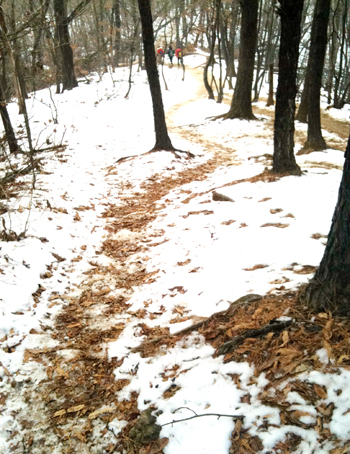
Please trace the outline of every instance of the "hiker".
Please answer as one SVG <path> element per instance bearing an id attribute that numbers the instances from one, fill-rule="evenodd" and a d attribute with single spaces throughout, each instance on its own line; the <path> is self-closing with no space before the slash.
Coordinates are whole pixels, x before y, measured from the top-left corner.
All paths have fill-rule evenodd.
<path id="1" fill-rule="evenodd" d="M 168 49 L 167 54 L 169 58 L 171 64 L 172 66 L 172 61 L 175 54 L 175 53 L 171 45 L 170 45 Z"/>
<path id="2" fill-rule="evenodd" d="M 178 61 L 178 66 L 180 65 L 180 61 L 182 64 L 182 51 L 180 47 L 177 47 L 176 51 L 175 52 L 175 56 L 177 57 Z"/>
<path id="3" fill-rule="evenodd" d="M 162 63 L 162 62 L 164 58 L 164 51 L 160 46 L 157 50 L 157 57 L 158 63 Z"/>

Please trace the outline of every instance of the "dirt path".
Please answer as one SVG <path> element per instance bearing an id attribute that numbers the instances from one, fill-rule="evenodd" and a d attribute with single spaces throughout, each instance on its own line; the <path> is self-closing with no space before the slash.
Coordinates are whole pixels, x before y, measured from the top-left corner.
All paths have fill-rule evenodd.
<path id="1" fill-rule="evenodd" d="M 341 151 L 345 150 L 349 134 L 349 123 L 331 117 L 327 111 L 321 111 L 321 118 L 322 128 L 338 137 L 327 138 L 327 143 L 330 147 Z M 194 69 L 189 68 L 187 71 L 198 80 L 198 87 L 195 100 L 199 97 L 207 97 L 207 92 L 203 83 L 203 70 L 198 68 Z M 253 113 L 259 115 L 263 115 L 270 118 L 266 122 L 266 128 L 271 129 L 271 134 L 273 137 L 274 119 L 274 112 L 270 109 L 259 106 L 253 104 Z M 306 142 L 307 137 L 307 133 L 296 124 L 295 141 L 297 144 L 302 145 Z M 170 117 L 176 111 L 185 104 L 186 104 L 192 101 L 190 100 L 180 106 L 175 106 L 169 113 Z M 231 103 L 231 97 L 225 94 L 223 102 L 229 106 Z M 260 98 L 260 101 L 266 102 L 266 98 Z M 194 136 L 196 132 L 192 131 L 192 135 Z M 178 132 L 181 134 L 181 131 L 175 131 Z"/>

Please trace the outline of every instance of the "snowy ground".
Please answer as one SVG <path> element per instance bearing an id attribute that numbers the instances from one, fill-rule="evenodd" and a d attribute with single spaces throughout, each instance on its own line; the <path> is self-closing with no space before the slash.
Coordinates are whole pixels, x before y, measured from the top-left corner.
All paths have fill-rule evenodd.
<path id="1" fill-rule="evenodd" d="M 136 313 L 144 309 L 143 323 L 152 328 L 168 328 L 172 333 L 192 324 L 192 317 L 205 317 L 229 307 L 229 303 L 248 293 L 277 294 L 306 282 L 313 274 L 299 274 L 307 265 L 311 269 L 320 263 L 337 196 L 344 154 L 336 149 L 296 157 L 304 173 L 301 177 L 286 177 L 273 182 L 254 180 L 269 164 L 267 155 L 273 154 L 273 137 L 266 116 L 255 122 L 206 120 L 211 116 L 224 113 L 228 107 L 200 97 L 195 100 L 198 82 L 188 70 L 182 82 L 182 69 L 164 67 L 169 90 L 163 92 L 165 108 L 171 110 L 172 140 L 177 148 L 195 153 L 197 158 L 190 160 L 166 152 L 144 155 L 154 144 L 153 121 L 149 90 L 144 73 L 136 73 L 129 99 L 124 98 L 127 88 L 127 71 L 122 69 L 86 84 L 81 82 L 78 89 L 54 97 L 53 107 L 48 90 L 40 91 L 28 101 L 35 143 L 62 142 L 67 146 L 63 151 L 42 153 L 44 173 L 39 173 L 35 190 L 7 200 L 8 212 L 2 215 L 7 226 L 19 234 L 28 225 L 27 237 L 20 242 L 0 242 L 0 453 L 25 452 L 25 442 L 33 453 L 65 452 L 67 441 L 47 428 L 45 406 L 36 408 L 35 417 L 28 392 L 47 380 L 49 363 L 32 361 L 31 352 L 59 347 L 59 340 L 50 334 L 55 331 L 55 316 L 83 293 L 92 266 L 124 268 L 131 275 L 141 264 L 146 273 L 154 273 L 149 282 L 124 291 L 111 275 L 95 281 L 95 293 L 107 286 L 110 297 L 128 296 L 129 310 L 105 322 L 124 326 L 117 340 L 102 345 L 110 360 L 124 358 L 124 363 L 114 371 L 115 380 L 130 380 L 117 395 L 119 401 L 128 400 L 136 393 L 139 411 L 154 405 L 161 411 L 157 423 L 163 424 L 198 413 L 245 415 L 244 426 L 253 435 L 259 434 L 263 444 L 262 452 L 268 453 L 290 432 L 302 437 L 297 453 L 330 452 L 336 445 L 332 442 L 319 444 L 317 429 L 282 425 L 278 409 L 261 404 L 259 396 L 267 382 L 264 373 L 255 378 L 253 368 L 246 363 L 223 363 L 222 357 L 213 358 L 214 349 L 197 333 L 152 359 L 129 351 L 144 339 Z M 136 200 L 146 192 L 144 181 L 160 183 L 165 179 L 177 179 L 180 174 L 226 158 L 230 165 L 217 165 L 201 180 L 194 178 L 175 186 L 156 202 L 157 218 L 141 231 L 125 229 L 109 234 L 105 227 L 119 221 L 104 214 L 127 198 Z M 231 418 L 206 417 L 164 427 L 160 435 L 170 439 L 163 453 L 228 453 L 234 424 Z M 298 379 L 326 386 L 329 391 L 324 401 L 335 405 L 330 430 L 338 439 L 349 440 L 350 372 L 344 369 L 337 375 L 304 372 Z M 101 447 L 109 444 L 126 423 L 120 418 L 109 423 L 115 434 L 108 431 L 102 435 L 103 422 L 97 419 L 86 449 L 83 441 L 73 452 L 102 452 Z M 149 240 L 145 247 L 121 262 L 100 252 L 108 235 L 114 240 L 139 245 Z M 317 415 L 299 395 L 289 395 L 294 408 L 305 412 L 305 422 L 312 425 Z M 104 306 L 94 306 L 89 312 L 91 327 L 100 324 Z M 68 374 L 74 351 L 74 340 L 60 370 Z M 216 202 L 211 195 L 214 190 L 231 198 L 233 202 Z M 10 114 L 19 129 L 23 119 L 17 116 L 15 104 L 10 104 Z M 192 56 L 184 63 L 195 67 L 202 63 L 204 57 Z M 71 425 L 80 425 L 84 414 L 73 410 Z M 22 424 L 25 418 L 35 420 L 36 433 Z M 165 398 L 164 393 L 174 384 L 180 389 L 170 398 Z M 117 159 L 127 156 L 138 157 L 116 164 Z M 260 431 L 261 421 L 269 424 L 269 431 Z M 240 376 L 240 386 L 232 381 L 232 373 Z M 319 356 L 328 364 L 327 354 L 324 349 Z M 251 397 L 249 404 L 241 400 L 248 392 Z M 44 432 L 47 441 L 37 442 Z M 342 398 L 336 394 L 337 389 L 343 389 Z M 58 124 L 53 123 L 57 108 Z"/>

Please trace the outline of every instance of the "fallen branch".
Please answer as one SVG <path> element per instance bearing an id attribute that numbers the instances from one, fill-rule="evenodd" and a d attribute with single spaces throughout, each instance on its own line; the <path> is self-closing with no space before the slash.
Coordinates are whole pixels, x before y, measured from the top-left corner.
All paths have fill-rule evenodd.
<path id="1" fill-rule="evenodd" d="M 243 334 L 235 337 L 234 339 L 227 342 L 220 346 L 217 350 L 216 355 L 223 355 L 233 351 L 237 346 L 243 343 L 245 339 L 250 338 L 256 338 L 261 337 L 271 332 L 277 333 L 283 330 L 288 327 L 292 324 L 292 320 L 287 320 L 289 321 L 276 322 L 259 329 L 253 329 L 249 330 Z"/>
<path id="2" fill-rule="evenodd" d="M 197 414 L 192 410 L 187 407 L 181 407 L 172 412 L 174 413 L 179 410 L 185 408 L 195 413 L 195 415 L 190 417 L 178 420 L 174 420 L 170 422 L 166 423 L 160 426 L 163 427 L 172 424 L 176 423 L 190 420 L 201 417 L 210 416 L 214 416 L 218 417 L 219 420 L 221 416 L 222 417 L 228 417 L 233 419 L 234 420 L 241 420 L 245 417 L 242 415 L 235 415 L 221 414 L 215 413 Z"/>
<path id="3" fill-rule="evenodd" d="M 2 185 L 6 184 L 15 180 L 17 176 L 22 176 L 27 174 L 34 170 L 35 168 L 38 169 L 40 159 L 37 159 L 37 160 L 25 167 L 10 173 L 9 173 L 3 177 L 0 181 L 0 185 Z"/>

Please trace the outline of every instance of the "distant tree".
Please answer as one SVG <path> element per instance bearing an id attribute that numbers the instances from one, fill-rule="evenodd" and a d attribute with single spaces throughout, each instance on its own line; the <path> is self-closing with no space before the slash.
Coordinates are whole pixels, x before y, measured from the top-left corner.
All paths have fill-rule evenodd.
<path id="1" fill-rule="evenodd" d="M 345 154 L 345 160 L 342 179 L 339 190 L 338 199 L 333 216 L 332 222 L 325 251 L 319 267 L 301 296 L 313 310 L 320 311 L 329 310 L 343 316 L 350 317 L 350 136 L 349 138 Z"/>
<path id="2" fill-rule="evenodd" d="M 302 123 L 307 123 L 308 119 L 308 115 L 309 95 L 309 85 L 310 87 L 309 78 L 309 66 L 310 60 L 308 60 L 308 64 L 306 70 L 303 91 L 302 89 L 301 97 L 298 109 L 298 111 L 295 118 L 296 120 Z"/>
<path id="3" fill-rule="evenodd" d="M 60 51 L 61 55 L 61 64 L 63 83 L 63 90 L 70 90 L 78 86 L 74 71 L 73 52 L 70 44 L 69 27 L 68 28 L 69 21 L 67 15 L 66 4 L 65 0 L 53 0 L 56 24 L 56 30 L 58 38 Z"/>
<path id="4" fill-rule="evenodd" d="M 279 69 L 278 86 L 276 96 L 276 102 L 274 136 L 273 171 L 277 173 L 287 173 L 295 175 L 301 175 L 300 169 L 296 162 L 294 154 L 294 132 L 295 100 L 297 89 L 296 81 L 299 52 L 300 32 L 300 26 L 304 0 L 279 0 L 279 6 L 278 11 L 281 21 L 281 34 L 279 56 Z"/>
<path id="5" fill-rule="evenodd" d="M 175 151 L 168 134 L 160 85 L 156 59 L 152 17 L 151 11 L 150 0 L 138 0 L 138 4 L 141 18 L 143 43 L 144 45 L 145 63 L 150 89 L 152 99 L 156 141 L 153 150 L 158 150 Z"/>
<path id="6" fill-rule="evenodd" d="M 331 0 L 316 0 L 312 26 L 308 70 L 309 74 L 308 81 L 308 132 L 307 141 L 304 147 L 305 149 L 322 150 L 328 147 L 322 135 L 321 128 L 320 97 L 320 93 L 322 82 L 323 69 L 327 43 L 327 32 L 329 17 Z"/>
<path id="7" fill-rule="evenodd" d="M 121 39 L 121 23 L 120 4 L 120 0 L 113 0 L 112 12 L 111 23 L 115 30 L 114 53 L 114 66 L 118 66 L 120 61 Z"/>
<path id="8" fill-rule="evenodd" d="M 242 14 L 241 23 L 240 45 L 239 56 L 239 61 L 236 84 L 229 112 L 225 116 L 226 119 L 232 119 L 236 118 L 250 120 L 255 118 L 252 111 L 252 102 L 251 104 L 255 54 L 257 41 L 258 7 L 258 0 L 240 0 Z"/>

